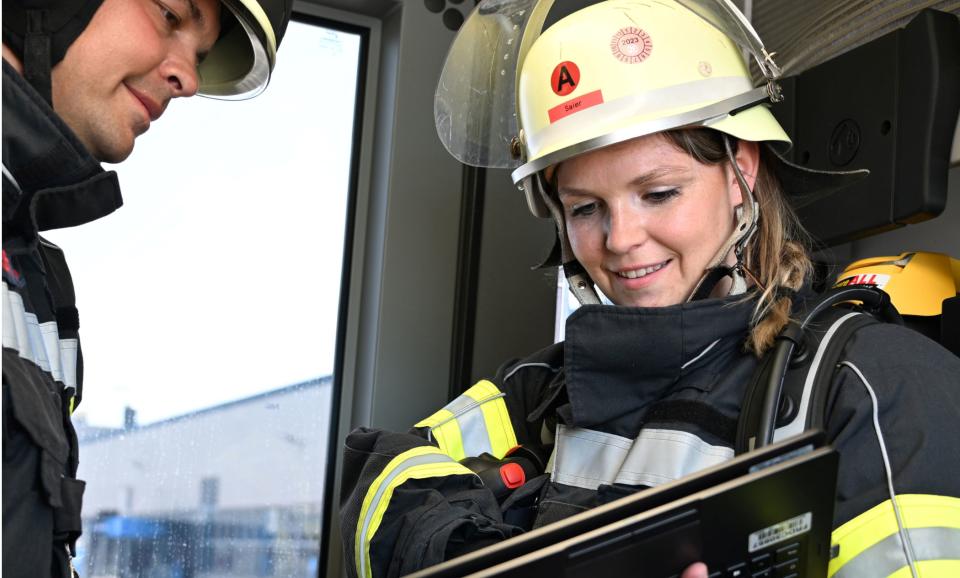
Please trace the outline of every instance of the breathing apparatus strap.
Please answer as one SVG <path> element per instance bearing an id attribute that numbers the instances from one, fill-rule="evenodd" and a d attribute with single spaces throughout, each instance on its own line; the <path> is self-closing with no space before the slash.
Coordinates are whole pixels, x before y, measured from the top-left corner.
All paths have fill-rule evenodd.
<path id="1" fill-rule="evenodd" d="M 45 10 L 35 9 L 26 11 L 27 24 L 24 38 L 23 57 L 24 78 L 34 87 L 45 101 L 52 106 L 51 71 L 51 37 L 45 29 L 47 15 Z"/>
<path id="2" fill-rule="evenodd" d="M 548 193 L 547 185 L 544 181 L 542 173 L 538 173 L 533 177 L 534 184 L 540 197 L 549 210 L 557 225 L 561 252 L 561 262 L 571 291 L 581 305 L 599 304 L 600 300 L 594 288 L 593 282 L 586 271 L 577 260 L 572 251 L 566 229 L 562 206 Z"/>
<path id="3" fill-rule="evenodd" d="M 695 301 L 708 298 L 712 290 L 723 277 L 734 276 L 734 269 L 728 266 L 722 264 L 715 267 L 708 269 L 706 273 L 699 283 L 693 294 L 689 297 L 688 301 Z"/>
<path id="4" fill-rule="evenodd" d="M 688 302 L 708 297 L 718 282 L 725 276 L 730 276 L 733 282 L 728 295 L 736 295 L 744 293 L 747 288 L 744 272 L 745 266 L 743 252 L 756 230 L 759 216 L 759 206 L 736 161 L 735 155 L 728 136 L 722 133 L 728 158 L 739 184 L 743 198 L 742 203 L 736 210 L 737 221 L 733 233 L 717 252 L 687 300 Z M 736 258 L 736 262 L 732 268 L 725 264 L 727 257 L 732 249 Z"/>

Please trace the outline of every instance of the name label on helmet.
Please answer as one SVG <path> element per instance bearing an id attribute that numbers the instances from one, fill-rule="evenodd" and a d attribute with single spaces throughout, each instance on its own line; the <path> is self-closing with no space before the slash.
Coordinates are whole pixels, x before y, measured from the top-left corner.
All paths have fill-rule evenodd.
<path id="1" fill-rule="evenodd" d="M 578 66 L 573 62 L 569 61 L 565 61 L 558 64 L 553 71 L 551 77 L 551 87 L 555 94 L 559 96 L 565 96 L 573 92 L 579 83 L 580 77 L 580 72 Z"/>
<path id="2" fill-rule="evenodd" d="M 572 114 L 603 103 L 602 91 L 596 90 L 560 104 L 548 110 L 548 114 L 551 124 L 563 118 Z"/>
<path id="3" fill-rule="evenodd" d="M 836 288 L 854 285 L 870 285 L 875 286 L 880 289 L 882 289 L 886 286 L 890 279 L 890 275 L 866 273 L 864 274 L 859 274 L 839 280 L 833 287 Z"/>
<path id="4" fill-rule="evenodd" d="M 643 30 L 632 26 L 621 29 L 613 35 L 610 42 L 610 46 L 612 54 L 621 61 L 630 64 L 638 63 L 644 61 L 651 54 L 653 45 L 651 37 Z"/>

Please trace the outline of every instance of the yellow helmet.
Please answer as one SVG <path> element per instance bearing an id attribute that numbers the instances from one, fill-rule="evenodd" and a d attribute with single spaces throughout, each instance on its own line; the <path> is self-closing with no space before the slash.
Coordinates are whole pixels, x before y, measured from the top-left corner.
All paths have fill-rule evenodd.
<path id="1" fill-rule="evenodd" d="M 435 96 L 435 121 L 439 138 L 452 156 L 469 165 L 513 169 L 512 179 L 524 191 L 529 209 L 538 217 L 551 217 L 557 222 L 560 259 L 575 295 L 582 304 L 598 302 L 589 277 L 576 260 L 567 235 L 564 217 L 545 177 L 546 169 L 579 154 L 646 135 L 686 127 L 708 127 L 740 140 L 791 142 L 764 104 L 780 100 L 780 71 L 747 20 L 729 0 L 606 0 L 573 13 L 541 32 L 553 0 L 482 0 L 461 28 L 447 56 Z M 731 292 L 743 292 L 747 284 L 740 273 L 743 253 L 756 228 L 759 212 L 751 190 L 735 162 L 730 162 L 745 197 L 737 211 L 734 231 L 713 257 L 707 270 L 730 269 L 723 264 L 731 250 L 737 257 Z M 772 168 L 799 182 L 798 194 L 813 185 L 824 191 L 838 175 L 793 167 L 781 159 Z M 764 81 L 756 88 L 743 56 L 751 56 Z M 733 160 L 733 139 L 724 139 L 728 156 Z M 701 294 L 699 283 L 690 297 Z"/>
<path id="2" fill-rule="evenodd" d="M 902 315 L 933 316 L 941 314 L 943 301 L 960 294 L 960 261 L 943 254 L 927 252 L 912 252 L 894 256 L 882 256 L 859 260 L 849 265 L 840 275 L 834 287 L 853 285 L 874 285 L 888 293 L 893 304 Z"/>
<path id="3" fill-rule="evenodd" d="M 791 141 L 766 107 L 759 103 L 773 97 L 766 86 L 756 89 L 741 52 L 729 35 L 678 1 L 639 2 L 632 0 L 609 0 L 575 12 L 546 30 L 533 44 L 523 62 L 518 81 L 517 100 L 524 163 L 512 173 L 514 182 L 583 152 L 657 132 L 687 126 L 706 126 L 747 141 Z"/>

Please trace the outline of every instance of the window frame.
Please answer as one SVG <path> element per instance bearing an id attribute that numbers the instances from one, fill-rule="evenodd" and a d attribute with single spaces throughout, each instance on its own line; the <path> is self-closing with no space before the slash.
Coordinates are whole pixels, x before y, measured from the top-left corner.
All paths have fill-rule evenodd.
<path id="1" fill-rule="evenodd" d="M 352 427 L 355 370 L 359 337 L 360 297 L 363 280 L 363 259 L 368 241 L 382 237 L 383 233 L 369 230 L 367 216 L 371 194 L 371 176 L 374 153 L 373 137 L 380 58 L 381 23 L 379 19 L 308 2 L 297 0 L 294 4 L 293 21 L 358 35 L 360 39 L 352 144 L 341 272 L 328 433 L 328 440 L 321 507 L 322 514 L 318 564 L 318 578 L 328 575 L 326 568 L 341 568 L 341 541 L 337 519 L 339 508 L 335 497 L 338 492 L 342 458 L 341 442 Z"/>

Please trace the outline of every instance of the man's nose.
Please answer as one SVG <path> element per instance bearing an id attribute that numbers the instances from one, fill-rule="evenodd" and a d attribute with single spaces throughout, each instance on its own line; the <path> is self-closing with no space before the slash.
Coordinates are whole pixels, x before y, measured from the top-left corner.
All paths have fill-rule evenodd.
<path id="1" fill-rule="evenodd" d="M 166 59 L 161 67 L 161 73 L 171 89 L 171 97 L 187 97 L 195 95 L 199 88 L 199 76 L 196 65 L 196 57 L 179 55 L 172 55 Z"/>
<path id="2" fill-rule="evenodd" d="M 635 247 L 642 244 L 648 237 L 641 216 L 631 207 L 624 203 L 619 203 L 610 207 L 607 217 L 606 229 L 606 248 L 610 251 L 617 254 L 625 254 Z"/>

